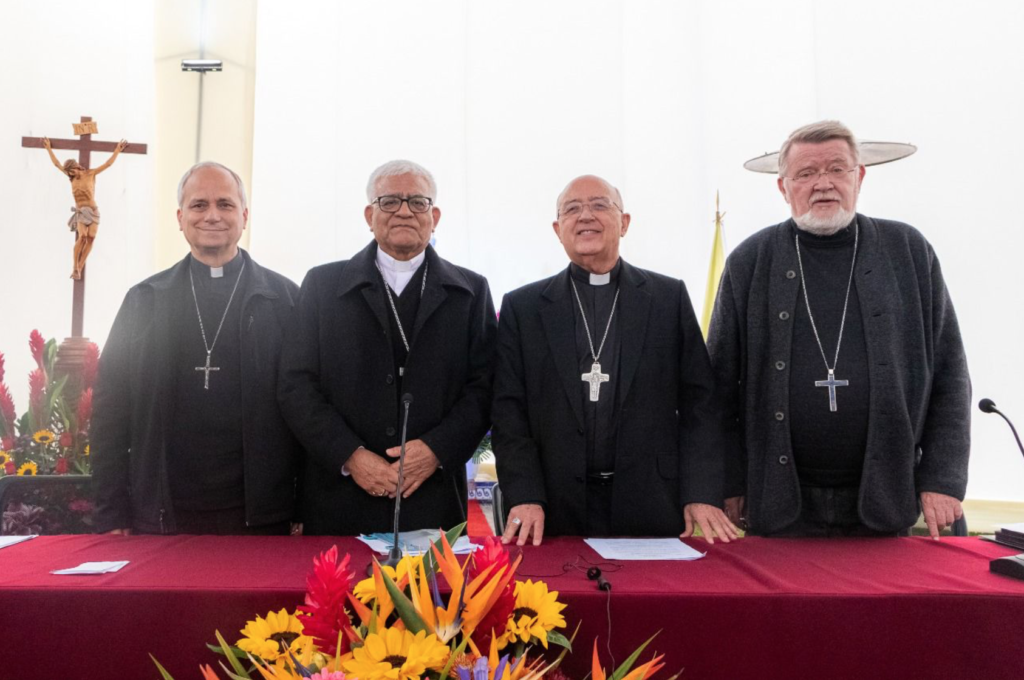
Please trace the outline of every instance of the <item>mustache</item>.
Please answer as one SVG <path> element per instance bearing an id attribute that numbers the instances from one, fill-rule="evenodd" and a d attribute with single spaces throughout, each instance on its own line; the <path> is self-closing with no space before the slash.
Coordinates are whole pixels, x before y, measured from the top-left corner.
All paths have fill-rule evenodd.
<path id="1" fill-rule="evenodd" d="M 810 197 L 809 202 L 812 204 L 823 201 L 840 201 L 841 198 L 837 192 L 831 190 L 827 191 L 818 191 L 813 193 Z"/>

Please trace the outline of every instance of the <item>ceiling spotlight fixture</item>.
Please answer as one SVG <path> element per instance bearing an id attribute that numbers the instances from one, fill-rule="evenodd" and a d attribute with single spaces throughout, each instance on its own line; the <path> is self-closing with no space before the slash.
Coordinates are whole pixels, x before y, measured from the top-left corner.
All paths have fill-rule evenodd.
<path id="1" fill-rule="evenodd" d="M 219 72 L 223 70 L 222 60 L 216 59 L 183 59 L 181 63 L 181 69 L 185 72 L 198 72 L 202 73 L 209 72 Z"/>

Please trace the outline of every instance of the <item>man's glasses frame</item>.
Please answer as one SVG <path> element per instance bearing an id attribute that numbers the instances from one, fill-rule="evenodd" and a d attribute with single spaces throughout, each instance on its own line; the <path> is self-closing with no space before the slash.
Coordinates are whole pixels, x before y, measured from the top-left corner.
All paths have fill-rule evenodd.
<path id="1" fill-rule="evenodd" d="M 406 197 L 391 195 L 378 196 L 373 202 L 384 212 L 391 213 L 395 213 L 401 210 L 402 203 L 407 203 L 411 212 L 416 213 L 425 213 L 429 211 L 433 204 L 433 200 L 428 197 L 417 195 Z"/>

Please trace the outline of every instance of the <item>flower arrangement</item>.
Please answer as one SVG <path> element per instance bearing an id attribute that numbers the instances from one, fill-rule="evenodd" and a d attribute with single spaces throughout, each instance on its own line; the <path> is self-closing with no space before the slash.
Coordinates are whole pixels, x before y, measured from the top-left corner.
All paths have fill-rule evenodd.
<path id="1" fill-rule="evenodd" d="M 54 372 L 57 350 L 56 340 L 45 341 L 37 329 L 30 334 L 29 346 L 37 367 L 29 375 L 30 392 L 28 409 L 19 419 L 8 387 L 5 382 L 4 357 L 0 352 L 0 476 L 49 474 L 54 475 L 90 473 L 88 427 L 92 411 L 92 387 L 98 367 L 99 351 L 95 343 L 89 343 L 81 378 L 82 391 L 73 402 L 66 395 L 67 376 L 57 377 Z"/>
<path id="2" fill-rule="evenodd" d="M 285 609 L 248 621 L 234 647 L 217 631 L 218 644 L 208 647 L 226 657 L 220 668 L 230 680 L 281 680 L 300 677 L 321 680 L 536 680 L 555 671 L 573 642 L 558 631 L 566 626 L 557 592 L 548 590 L 546 583 L 514 580 L 519 561 L 511 562 L 506 548 L 493 536 L 460 566 L 450 546 L 466 526 L 462 525 L 442 535 L 426 556 L 404 557 L 395 568 L 374 563 L 372 576 L 358 582 L 349 567 L 349 556 L 340 557 L 336 546 L 316 557 L 303 604 L 292 613 Z M 645 680 L 662 667 L 658 657 L 630 672 L 643 646 L 609 676 L 600 668 L 595 641 L 594 680 Z M 547 661 L 533 650 L 552 646 L 563 648 L 554 660 Z M 216 680 L 220 677 L 210 665 L 201 666 L 203 680 Z M 154 659 L 164 680 L 173 680 L 169 673 Z"/>

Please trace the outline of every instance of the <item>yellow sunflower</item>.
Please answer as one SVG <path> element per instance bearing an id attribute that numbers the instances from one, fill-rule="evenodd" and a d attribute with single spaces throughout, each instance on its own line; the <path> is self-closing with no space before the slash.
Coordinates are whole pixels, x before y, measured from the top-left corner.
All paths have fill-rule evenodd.
<path id="1" fill-rule="evenodd" d="M 33 440 L 37 443 L 46 445 L 52 443 L 55 439 L 55 435 L 50 430 L 39 430 L 33 436 Z"/>
<path id="2" fill-rule="evenodd" d="M 0 450 L 0 466 L 4 465 L 11 460 L 10 456 L 5 450 Z"/>
<path id="3" fill-rule="evenodd" d="M 517 582 L 515 589 L 515 608 L 507 624 L 506 631 L 499 643 L 502 647 L 509 642 L 520 641 L 525 643 L 534 637 L 547 649 L 547 633 L 557 627 L 565 627 L 566 623 L 561 611 L 567 606 L 557 601 L 558 591 L 549 591 L 546 583 L 539 581 L 535 583 L 530 580 L 524 582 Z"/>
<path id="4" fill-rule="evenodd" d="M 393 581 L 397 582 L 409 573 L 410 569 L 418 569 L 419 565 L 423 561 L 423 556 L 409 556 L 407 555 L 402 558 L 397 566 L 397 570 L 390 566 L 381 566 L 382 572 L 387 574 Z M 374 578 L 371 576 L 357 583 L 353 591 L 354 596 L 361 602 L 365 604 L 373 600 L 377 596 Z"/>
<path id="5" fill-rule="evenodd" d="M 296 651 L 309 649 L 312 638 L 302 635 L 303 629 L 301 621 L 295 616 L 283 609 L 278 612 L 269 612 L 265 619 L 259 616 L 253 621 L 248 621 L 245 628 L 240 631 L 244 637 L 235 644 L 238 648 L 266 661 L 273 661 L 282 656 L 287 657 L 286 652 L 290 649 Z"/>
<path id="6" fill-rule="evenodd" d="M 410 631 L 388 628 L 377 634 L 371 634 L 366 637 L 363 646 L 353 650 L 353 658 L 343 663 L 344 669 L 348 675 L 357 677 L 361 680 L 417 680 L 429 670 L 439 671 L 443 669 L 449 654 L 448 648 L 433 635 L 422 631 L 414 635 Z"/>
<path id="7" fill-rule="evenodd" d="M 87 444 L 84 449 L 83 454 L 86 457 L 90 455 L 90 445 Z"/>
<path id="8" fill-rule="evenodd" d="M 37 475 L 38 471 L 38 467 L 36 463 L 30 461 L 25 463 L 20 467 L 18 468 L 17 473 L 18 476 L 24 476 L 26 475 L 33 476 Z"/>

